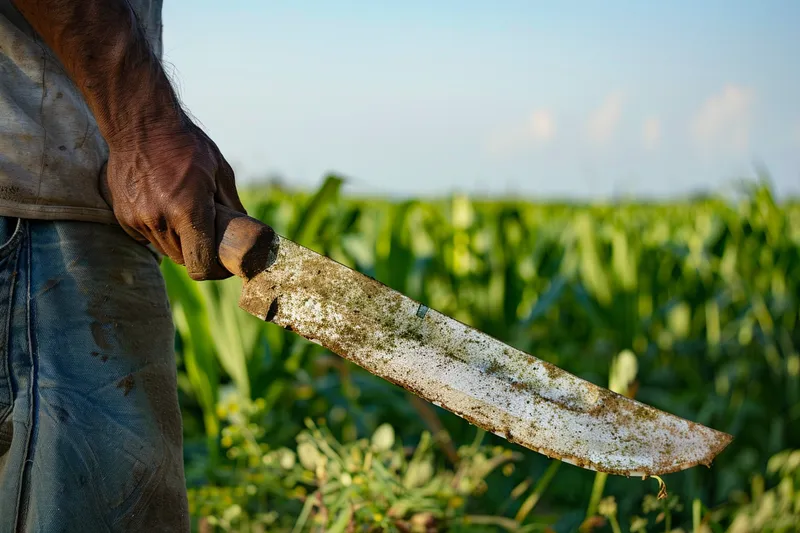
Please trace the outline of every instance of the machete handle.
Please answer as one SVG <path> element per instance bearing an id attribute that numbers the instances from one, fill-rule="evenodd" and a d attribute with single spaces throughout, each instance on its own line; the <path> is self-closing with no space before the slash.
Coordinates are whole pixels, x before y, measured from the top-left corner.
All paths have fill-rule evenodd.
<path id="1" fill-rule="evenodd" d="M 249 279 L 273 262 L 277 254 L 277 236 L 271 227 L 253 218 L 217 203 L 215 224 L 216 228 L 216 244 L 219 261 L 225 268 L 233 274 L 244 279 Z"/>

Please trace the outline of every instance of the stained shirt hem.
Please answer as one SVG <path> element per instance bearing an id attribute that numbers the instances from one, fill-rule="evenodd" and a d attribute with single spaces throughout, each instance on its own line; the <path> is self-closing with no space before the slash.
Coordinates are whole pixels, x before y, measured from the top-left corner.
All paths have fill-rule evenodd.
<path id="1" fill-rule="evenodd" d="M 84 207 L 51 205 L 10 203 L 0 200 L 0 216 L 15 217 L 34 220 L 67 220 L 91 222 L 110 224 L 119 224 L 112 210 L 106 209 Z"/>

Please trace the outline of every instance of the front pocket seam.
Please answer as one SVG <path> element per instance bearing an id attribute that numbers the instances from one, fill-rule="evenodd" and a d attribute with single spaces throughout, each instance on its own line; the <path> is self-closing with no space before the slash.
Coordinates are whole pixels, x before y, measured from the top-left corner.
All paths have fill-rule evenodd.
<path id="1" fill-rule="evenodd" d="M 5 381 L 4 385 L 8 391 L 8 404 L 4 406 L 4 399 L 0 397 L 0 423 L 3 423 L 11 412 L 14 401 L 14 392 L 12 386 L 9 361 L 11 348 L 9 343 L 10 339 L 14 293 L 14 289 L 16 282 L 16 274 L 17 261 L 19 254 L 17 254 L 13 262 L 13 269 L 9 279 L 8 296 L 5 328 L 2 333 L 5 337 L 0 352 L 0 378 Z M 18 222 L 18 227 L 15 231 L 15 235 L 21 226 Z M 0 253 L 6 248 L 0 248 Z M 14 247 L 13 252 L 19 250 Z M 9 243 L 15 238 L 13 236 Z"/>
<path id="2" fill-rule="evenodd" d="M 17 217 L 17 224 L 10 238 L 0 246 L 0 261 L 6 258 L 14 251 L 16 246 L 20 241 L 22 237 L 22 219 Z"/>

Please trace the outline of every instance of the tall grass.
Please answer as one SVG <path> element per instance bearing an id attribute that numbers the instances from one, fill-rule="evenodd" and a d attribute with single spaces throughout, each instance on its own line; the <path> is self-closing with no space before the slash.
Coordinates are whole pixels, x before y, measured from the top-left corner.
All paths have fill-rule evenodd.
<path id="1" fill-rule="evenodd" d="M 437 529 L 487 531 L 500 529 L 575 531 L 577 527 L 642 531 L 648 528 L 683 527 L 685 531 L 724 531 L 755 516 L 769 493 L 774 511 L 779 497 L 800 517 L 800 498 L 787 493 L 786 483 L 800 483 L 793 470 L 776 468 L 769 458 L 800 446 L 800 319 L 800 206 L 776 204 L 767 185 L 754 185 L 734 201 L 715 198 L 666 204 L 567 205 L 482 201 L 460 196 L 434 201 L 390 202 L 341 197 L 341 179 L 332 175 L 313 196 L 267 187 L 245 193 L 247 210 L 286 236 L 376 278 L 418 300 L 584 378 L 683 417 L 734 434 L 735 440 L 710 469 L 700 467 L 665 477 L 671 497 L 656 501 L 653 482 L 602 476 L 553 461 L 478 431 L 484 445 L 514 451 L 514 461 L 481 477 L 492 489 L 461 495 L 465 511 L 460 514 L 447 507 L 408 508 L 383 526 L 400 531 L 412 527 L 411 517 L 430 512 Z M 387 423 L 395 430 L 399 457 L 420 445 L 420 435 L 432 435 L 435 477 L 458 471 L 464 448 L 476 438 L 476 428 L 283 329 L 258 321 L 237 308 L 240 281 L 193 283 L 180 268 L 168 262 L 163 265 L 178 329 L 177 349 L 185 427 L 187 472 L 191 487 L 231 487 L 229 494 L 195 508 L 198 527 L 234 530 L 278 530 L 284 518 L 298 519 L 288 502 L 297 500 L 305 527 L 354 528 L 366 520 L 354 509 L 293 492 L 301 485 L 312 490 L 315 478 L 281 488 L 282 474 L 259 472 L 252 464 L 278 450 L 295 449 L 299 435 L 312 435 L 316 446 L 352 446 Z M 230 406 L 251 406 L 258 402 L 257 419 L 237 418 Z M 278 483 L 268 497 L 246 476 L 259 474 L 263 485 Z M 785 486 L 781 494 L 771 492 L 769 464 Z M 389 486 L 404 473 L 390 470 L 380 482 Z M 315 420 L 328 432 L 311 434 L 305 419 Z M 221 512 L 239 506 L 234 518 L 223 523 Z"/>

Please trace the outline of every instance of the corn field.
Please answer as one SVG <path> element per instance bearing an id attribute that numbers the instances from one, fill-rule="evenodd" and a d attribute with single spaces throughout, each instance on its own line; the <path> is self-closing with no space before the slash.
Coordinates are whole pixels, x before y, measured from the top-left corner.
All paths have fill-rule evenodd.
<path id="1" fill-rule="evenodd" d="M 664 476 L 668 496 L 659 498 L 658 481 L 600 475 L 550 459 L 495 437 L 277 326 L 265 323 L 237 309 L 240 280 L 194 283 L 173 263 L 162 264 L 174 313 L 190 504 L 195 531 L 399 531 L 556 531 L 664 531 L 713 532 L 800 531 L 800 204 L 777 204 L 766 183 L 745 185 L 736 195 L 666 203 L 625 203 L 584 205 L 478 200 L 459 195 L 436 201 L 397 201 L 342 196 L 340 177 L 330 175 L 315 194 L 265 186 L 243 192 L 249 214 L 271 225 L 278 233 L 371 276 L 423 303 L 583 378 L 672 413 L 734 435 L 734 440 L 713 465 Z"/>

